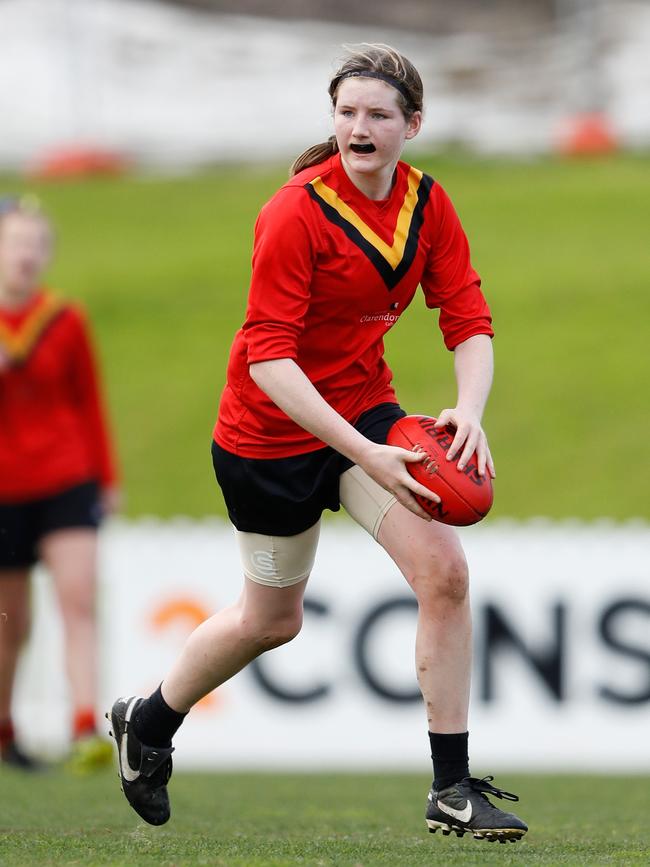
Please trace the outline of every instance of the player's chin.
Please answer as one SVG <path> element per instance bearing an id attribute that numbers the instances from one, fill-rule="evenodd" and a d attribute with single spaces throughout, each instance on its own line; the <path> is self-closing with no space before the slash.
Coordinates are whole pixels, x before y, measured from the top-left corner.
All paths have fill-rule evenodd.
<path id="1" fill-rule="evenodd" d="M 349 147 L 346 150 L 346 156 L 349 162 L 356 167 L 364 168 L 364 167 L 376 169 L 383 162 L 379 157 L 379 155 L 376 150 L 371 152 L 360 152 Z"/>

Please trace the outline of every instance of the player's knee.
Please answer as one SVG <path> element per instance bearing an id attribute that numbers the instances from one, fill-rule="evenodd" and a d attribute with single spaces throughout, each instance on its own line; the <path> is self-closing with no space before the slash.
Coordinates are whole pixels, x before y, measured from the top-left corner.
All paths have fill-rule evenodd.
<path id="1" fill-rule="evenodd" d="M 77 596 L 70 595 L 62 601 L 61 610 L 63 619 L 67 627 L 93 622 L 95 618 L 95 599 L 91 596 L 87 594 L 81 594 Z"/>
<path id="2" fill-rule="evenodd" d="M 243 631 L 259 653 L 273 649 L 289 642 L 299 634 L 302 626 L 302 611 L 288 613 L 269 619 L 243 619 L 242 624 Z"/>
<path id="3" fill-rule="evenodd" d="M 270 629 L 264 630 L 260 640 L 263 650 L 268 650 L 276 648 L 285 644 L 291 641 L 299 634 L 302 624 L 293 619 L 281 621 L 272 625 Z"/>
<path id="4" fill-rule="evenodd" d="M 469 574 L 466 560 L 462 552 L 456 552 L 444 560 L 439 568 L 435 585 L 438 596 L 452 603 L 460 604 L 465 602 L 469 592 Z"/>
<path id="5" fill-rule="evenodd" d="M 439 610 L 441 604 L 454 606 L 464 604 L 467 600 L 469 589 L 469 574 L 466 560 L 462 552 L 456 552 L 443 558 L 430 561 L 425 567 L 416 569 L 412 583 L 419 603 L 421 607 L 430 607 Z"/>

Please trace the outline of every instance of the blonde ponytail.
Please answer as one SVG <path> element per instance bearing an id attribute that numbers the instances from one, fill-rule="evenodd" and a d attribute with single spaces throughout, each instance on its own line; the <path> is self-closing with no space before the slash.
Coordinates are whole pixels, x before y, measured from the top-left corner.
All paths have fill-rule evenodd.
<path id="1" fill-rule="evenodd" d="M 303 152 L 292 164 L 289 171 L 289 176 L 292 177 L 303 170 L 324 161 L 338 152 L 338 146 L 335 135 L 331 135 L 326 142 L 314 145 Z"/>

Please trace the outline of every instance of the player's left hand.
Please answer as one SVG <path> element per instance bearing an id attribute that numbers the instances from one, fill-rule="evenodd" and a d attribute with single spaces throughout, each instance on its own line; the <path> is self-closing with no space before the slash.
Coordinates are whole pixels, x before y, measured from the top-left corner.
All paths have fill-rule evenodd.
<path id="1" fill-rule="evenodd" d="M 477 454 L 478 470 L 479 476 L 484 476 L 487 469 L 491 477 L 495 479 L 495 468 L 486 437 L 479 418 L 456 407 L 443 410 L 439 415 L 435 427 L 440 428 L 450 425 L 456 429 L 456 433 L 451 445 L 447 452 L 447 460 L 452 461 L 458 456 L 458 468 L 462 472 L 475 450 Z"/>

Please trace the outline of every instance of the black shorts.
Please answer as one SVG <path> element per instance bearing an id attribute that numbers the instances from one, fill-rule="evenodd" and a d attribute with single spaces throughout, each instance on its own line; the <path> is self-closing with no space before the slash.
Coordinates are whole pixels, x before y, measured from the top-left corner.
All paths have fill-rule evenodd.
<path id="1" fill-rule="evenodd" d="M 98 484 L 92 481 L 77 485 L 49 497 L 17 503 L 0 503 L 0 570 L 30 567 L 39 559 L 38 544 L 42 537 L 55 530 L 73 528 L 97 528 L 101 519 L 101 513 Z"/>
<path id="2" fill-rule="evenodd" d="M 222 490 L 230 519 L 238 530 L 266 535 L 293 536 L 305 531 L 319 520 L 324 510 L 338 511 L 340 507 L 339 494 L 339 476 L 354 464 L 329 446 L 301 455 L 275 459 L 255 459 L 239 457 L 212 443 L 213 464 L 217 480 Z M 389 429 L 396 420 L 407 414 L 396 403 L 383 403 L 363 413 L 353 427 L 373 442 L 385 443 Z"/>

